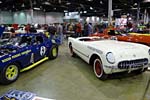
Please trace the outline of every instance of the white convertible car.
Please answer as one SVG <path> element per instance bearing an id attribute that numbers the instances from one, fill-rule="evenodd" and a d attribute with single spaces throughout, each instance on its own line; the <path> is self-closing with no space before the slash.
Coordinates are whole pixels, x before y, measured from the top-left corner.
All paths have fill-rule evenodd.
<path id="1" fill-rule="evenodd" d="M 108 75 L 114 73 L 127 71 L 129 73 L 133 71 L 133 70 L 137 70 L 137 72 L 141 73 L 145 71 L 148 67 L 150 64 L 150 48 L 147 46 L 141 44 L 125 42 L 122 42 L 114 40 L 104 40 L 103 38 L 97 37 L 83 37 L 75 38 L 69 37 L 68 42 L 69 47 L 71 55 L 73 56 L 77 55 L 80 57 L 89 64 L 93 65 L 94 72 L 97 77 L 101 79 L 106 79 Z"/>

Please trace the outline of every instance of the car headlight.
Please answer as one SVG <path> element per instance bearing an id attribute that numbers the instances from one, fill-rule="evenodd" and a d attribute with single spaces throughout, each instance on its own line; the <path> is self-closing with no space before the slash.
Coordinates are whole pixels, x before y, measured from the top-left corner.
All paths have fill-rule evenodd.
<path id="1" fill-rule="evenodd" d="M 149 54 L 150 56 L 150 48 L 148 52 Z"/>
<path id="2" fill-rule="evenodd" d="M 115 62 L 115 58 L 112 52 L 108 52 L 106 55 L 106 58 L 109 63 L 114 64 Z"/>

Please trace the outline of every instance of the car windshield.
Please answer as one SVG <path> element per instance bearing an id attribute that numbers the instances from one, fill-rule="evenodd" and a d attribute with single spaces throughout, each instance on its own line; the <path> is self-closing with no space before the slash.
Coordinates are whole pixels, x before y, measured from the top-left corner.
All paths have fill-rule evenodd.
<path id="1" fill-rule="evenodd" d="M 32 37 L 28 36 L 16 36 L 14 37 L 9 39 L 9 42 L 8 40 L 7 45 L 21 46 L 22 47 L 26 46 L 31 44 Z"/>
<path id="2" fill-rule="evenodd" d="M 106 38 L 101 37 L 97 37 L 93 38 L 95 37 L 90 38 L 86 37 L 88 38 L 82 38 L 78 40 L 83 41 L 95 41 L 104 40 Z"/>
<path id="3" fill-rule="evenodd" d="M 21 37 L 15 36 L 17 37 L 10 38 L 8 42 L 6 43 L 8 44 L 15 45 L 19 45 L 19 44 L 21 41 Z"/>

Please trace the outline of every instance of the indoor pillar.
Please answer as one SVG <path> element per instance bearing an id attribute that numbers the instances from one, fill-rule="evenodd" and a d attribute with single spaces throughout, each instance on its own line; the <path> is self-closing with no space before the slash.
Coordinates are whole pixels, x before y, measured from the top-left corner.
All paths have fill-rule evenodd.
<path id="1" fill-rule="evenodd" d="M 108 0 L 108 25 L 111 25 L 112 19 L 112 0 Z"/>

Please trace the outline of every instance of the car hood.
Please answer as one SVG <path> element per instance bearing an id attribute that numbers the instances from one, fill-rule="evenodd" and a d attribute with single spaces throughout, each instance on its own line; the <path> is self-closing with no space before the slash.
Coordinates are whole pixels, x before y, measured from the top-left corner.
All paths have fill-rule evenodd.
<path id="1" fill-rule="evenodd" d="M 149 54 L 148 56 L 149 47 L 141 44 L 126 42 L 117 41 L 113 40 L 101 40 L 103 41 L 99 41 L 89 42 L 88 45 L 93 46 L 91 47 L 101 50 L 104 54 L 105 52 L 105 54 L 109 52 L 113 52 L 115 55 L 119 55 L 123 57 L 130 57 L 134 55 L 137 55 L 137 57 L 141 57 L 143 56 L 144 58 L 145 54 L 148 58 Z"/>

